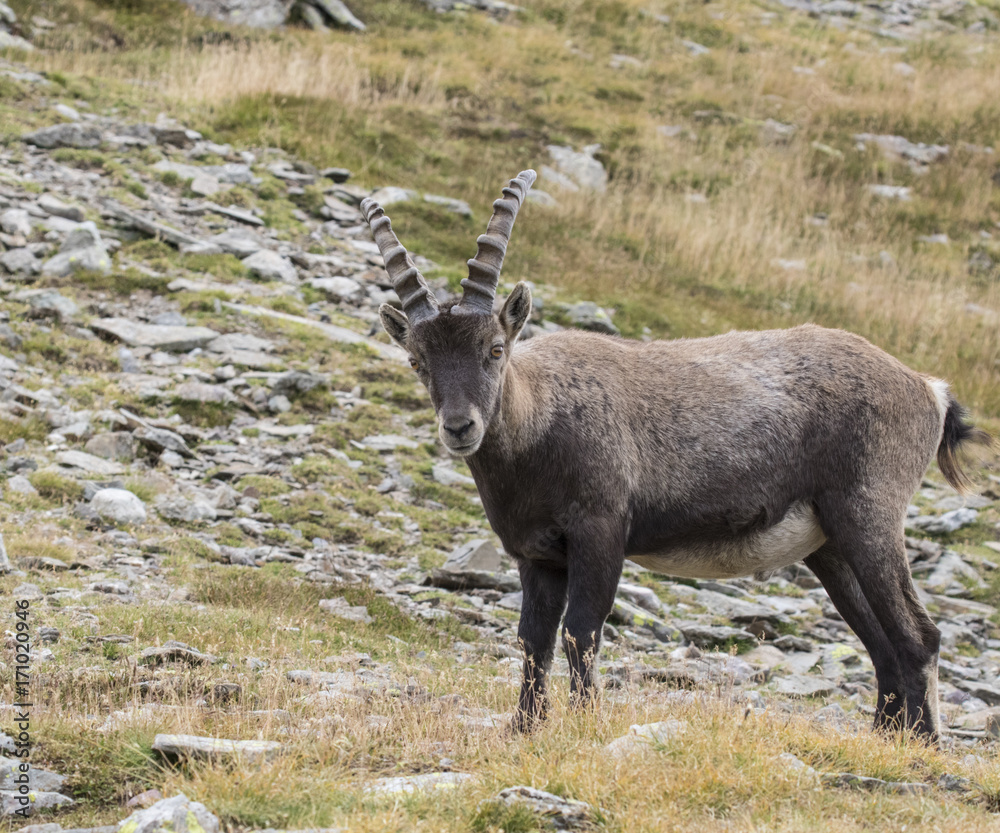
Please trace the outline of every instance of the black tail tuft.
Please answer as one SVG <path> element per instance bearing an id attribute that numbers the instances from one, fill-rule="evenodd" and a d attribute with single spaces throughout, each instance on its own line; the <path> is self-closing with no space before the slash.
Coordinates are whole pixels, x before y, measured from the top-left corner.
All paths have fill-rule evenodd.
<path id="1" fill-rule="evenodd" d="M 985 431 L 976 427 L 967 421 L 966 410 L 954 399 L 950 397 L 945 418 L 942 439 L 938 449 L 937 459 L 940 470 L 950 485 L 960 492 L 965 493 L 972 489 L 973 483 L 963 469 L 958 456 L 959 448 L 968 443 L 993 446 L 994 442 L 992 437 Z"/>

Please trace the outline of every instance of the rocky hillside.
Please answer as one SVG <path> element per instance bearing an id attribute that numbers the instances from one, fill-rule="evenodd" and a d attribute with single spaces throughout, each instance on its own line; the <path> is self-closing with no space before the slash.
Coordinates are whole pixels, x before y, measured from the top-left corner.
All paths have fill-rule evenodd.
<path id="1" fill-rule="evenodd" d="M 404 242 L 439 261 L 417 261 L 442 295 L 454 286 L 463 253 L 483 226 L 503 176 L 463 193 L 442 177 L 409 175 L 394 162 L 375 163 L 353 145 L 296 147 L 285 133 L 233 122 L 236 103 L 202 111 L 102 72 L 103 53 L 49 51 L 64 22 L 93 35 L 65 6 L 0 13 L 12 38 L 31 38 L 36 52 L 0 61 L 4 142 L 0 147 L 0 584 L 6 640 L 0 683 L 0 794 L 5 818 L 15 829 L 214 833 L 218 830 L 840 830 L 869 826 L 959 830 L 991 830 L 1000 799 L 995 740 L 1000 736 L 1000 484 L 994 460 L 983 461 L 975 496 L 962 500 L 931 470 L 910 510 L 908 552 L 919 591 L 943 633 L 940 696 L 946 733 L 940 750 L 869 733 L 876 687 L 870 660 L 807 568 L 789 568 L 766 581 L 675 581 L 628 564 L 601 655 L 604 697 L 595 711 L 568 711 L 565 661 L 558 659 L 553 720 L 532 738 L 507 734 L 520 673 L 518 576 L 488 528 L 467 469 L 442 455 L 427 395 L 377 326 L 376 307 L 393 296 L 357 204 L 372 193 L 390 209 Z M 607 151 L 553 130 L 539 130 L 520 165 L 503 142 L 488 167 L 537 165 L 544 175 L 512 241 L 510 280 L 536 271 L 537 310 L 526 337 L 572 325 L 640 337 L 716 329 L 741 307 L 751 323 L 794 323 L 803 312 L 769 283 L 736 291 L 684 284 L 691 310 L 664 323 L 645 283 L 609 286 L 566 279 L 538 247 L 539 235 L 573 238 L 579 258 L 664 265 L 604 214 L 597 244 L 580 234 L 605 203 L 621 204 L 630 149 Z M 868 243 L 885 247 L 903 212 L 942 208 L 960 156 L 977 174 L 991 169 L 987 151 L 874 129 L 829 137 L 819 155 L 862 153 L 857 185 L 869 190 Z M 928 31 L 976 39 L 995 25 L 988 8 L 911 3 L 860 8 L 839 2 L 795 5 L 788 31 L 898 40 Z M 799 151 L 806 114 L 762 119 L 704 106 L 658 130 L 658 141 L 693 142 L 708 159 L 725 137 L 743 136 L 763 170 Z M 978 258 L 976 303 L 992 298 L 990 237 L 975 247 L 908 240 L 864 276 L 933 264 L 945 274 Z M 989 310 L 959 309 L 969 331 L 911 330 L 926 340 L 911 348 L 927 359 L 957 343 L 984 367 L 992 352 L 973 343 Z M 787 286 L 832 266 L 840 217 L 808 214 L 825 261 L 786 259 L 771 267 Z M 688 223 L 739 194 L 697 180 L 693 166 L 678 196 Z M 545 28 L 527 13 L 500 24 L 454 18 L 427 26 Z M 32 742 L 26 804 L 17 764 L 22 730 Z M 17 675 L 21 633 L 31 641 L 26 680 Z M 685 37 L 685 61 L 707 46 Z M 880 298 L 872 282 L 846 293 Z M 624 50 L 611 73 L 632 72 Z M 54 66 L 76 59 L 78 75 Z"/>

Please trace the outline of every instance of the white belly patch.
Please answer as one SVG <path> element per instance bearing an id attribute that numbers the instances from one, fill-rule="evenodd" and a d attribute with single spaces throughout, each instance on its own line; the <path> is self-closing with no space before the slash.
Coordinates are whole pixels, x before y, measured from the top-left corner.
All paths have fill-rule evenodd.
<path id="1" fill-rule="evenodd" d="M 796 503 L 791 506 L 783 519 L 772 527 L 738 538 L 709 543 L 701 543 L 669 549 L 663 552 L 638 555 L 627 555 L 628 559 L 652 571 L 688 578 L 730 578 L 755 574 L 765 574 L 802 560 L 818 549 L 826 540 L 812 506 L 805 503 Z"/>

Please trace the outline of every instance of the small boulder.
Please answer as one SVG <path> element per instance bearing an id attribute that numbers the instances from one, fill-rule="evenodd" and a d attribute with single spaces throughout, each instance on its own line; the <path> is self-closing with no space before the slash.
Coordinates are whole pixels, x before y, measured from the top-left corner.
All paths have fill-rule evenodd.
<path id="1" fill-rule="evenodd" d="M 263 280 L 279 280 L 286 283 L 296 283 L 298 279 L 298 274 L 294 265 L 286 258 L 271 250 L 261 249 L 242 261 L 252 274 Z"/>
<path id="2" fill-rule="evenodd" d="M 44 149 L 51 149 L 67 147 L 81 149 L 97 148 L 101 144 L 102 138 L 100 129 L 94 125 L 86 123 L 73 122 L 59 124 L 37 130 L 22 137 L 25 142 Z"/>
<path id="3" fill-rule="evenodd" d="M 65 277 L 80 271 L 95 271 L 107 274 L 111 269 L 111 261 L 96 226 L 92 221 L 88 221 L 69 233 L 61 245 L 59 253 L 45 262 L 42 267 L 43 274 L 58 277 Z"/>
<path id="4" fill-rule="evenodd" d="M 118 524 L 126 525 L 141 524 L 145 522 L 147 517 L 145 505 L 137 496 L 128 490 L 110 488 L 100 490 L 95 494 L 90 503 L 90 508 L 103 519 Z"/>
<path id="5" fill-rule="evenodd" d="M 219 821 L 202 803 L 190 801 L 182 792 L 170 798 L 158 801 L 150 807 L 138 810 L 119 824 L 118 833 L 219 833 Z"/>

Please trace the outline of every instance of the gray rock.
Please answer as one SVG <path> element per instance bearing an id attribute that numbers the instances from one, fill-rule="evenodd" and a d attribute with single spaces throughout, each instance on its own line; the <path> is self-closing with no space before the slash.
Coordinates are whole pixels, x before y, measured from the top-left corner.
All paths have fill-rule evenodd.
<path id="1" fill-rule="evenodd" d="M 650 612 L 659 615 L 663 609 L 663 604 L 657 596 L 655 592 L 649 588 L 627 583 L 620 582 L 617 591 L 617 595 L 632 603 L 637 605 Z"/>
<path id="2" fill-rule="evenodd" d="M 468 569 L 458 572 L 436 568 L 424 582 L 433 586 L 453 590 L 480 589 L 491 589 L 498 590 L 504 593 L 512 593 L 520 590 L 520 580 L 515 576 L 504 573 L 473 570 Z"/>
<path id="3" fill-rule="evenodd" d="M 931 534 L 945 534 L 953 532 L 976 521 L 978 513 L 975 509 L 967 508 L 961 508 L 935 516 L 923 516 L 907 520 L 907 526 L 918 529 Z"/>
<path id="4" fill-rule="evenodd" d="M 12 248 L 0 254 L 0 264 L 9 274 L 25 277 L 37 275 L 41 270 L 41 263 L 29 248 Z"/>
<path id="5" fill-rule="evenodd" d="M 141 524 L 146 521 L 146 511 L 145 506 L 139 498 L 127 489 L 111 489 L 100 490 L 90 502 L 89 507 L 103 519 L 117 524 L 130 525 Z"/>
<path id="6" fill-rule="evenodd" d="M 570 323 L 574 326 L 587 330 L 615 335 L 619 334 L 619 330 L 612 322 L 607 313 L 593 302 L 584 301 L 566 306 L 565 310 Z"/>
<path id="7" fill-rule="evenodd" d="M 342 596 L 337 598 L 320 600 L 319 605 L 321 609 L 342 619 L 368 624 L 374 621 L 372 617 L 368 614 L 366 607 L 362 605 L 354 606 L 350 605 Z"/>
<path id="8" fill-rule="evenodd" d="M 80 311 L 75 302 L 53 289 L 42 289 L 40 290 L 27 290 L 12 294 L 9 298 L 16 301 L 27 302 L 31 311 L 31 317 L 38 318 L 51 318 L 62 321 L 73 317 Z"/>
<path id="9" fill-rule="evenodd" d="M 195 522 L 205 520 L 215 520 L 218 514 L 214 506 L 203 498 L 199 497 L 188 499 L 181 496 L 162 496 L 153 503 L 157 513 L 163 518 L 188 522 Z"/>
<path id="10" fill-rule="evenodd" d="M 377 190 L 371 196 L 372 199 L 384 208 L 395 204 L 417 200 L 420 198 L 419 192 L 394 186 L 388 186 Z"/>
<path id="11" fill-rule="evenodd" d="M 467 217 L 472 217 L 472 212 L 470 206 L 465 201 L 438 195 L 426 194 L 422 197 L 425 202 L 437 205 L 452 213 Z"/>
<path id="12" fill-rule="evenodd" d="M 199 326 L 187 327 L 149 325 L 121 318 L 103 318 L 90 323 L 90 328 L 100 334 L 111 337 L 133 347 L 144 347 L 171 352 L 186 352 L 196 348 L 203 347 L 219 336 L 217 332 L 208 328 Z"/>
<path id="13" fill-rule="evenodd" d="M 585 802 L 565 798 L 540 790 L 525 786 L 514 786 L 500 791 L 494 800 L 507 806 L 525 806 L 558 830 L 577 830 L 586 829 L 593 825 L 594 809 Z"/>
<path id="14" fill-rule="evenodd" d="M 137 810 L 119 824 L 117 833 L 219 833 L 219 820 L 203 804 L 191 801 L 181 792 L 171 798 L 158 801 L 148 808 Z M 168 736 L 157 735 L 157 739 Z"/>
<path id="15" fill-rule="evenodd" d="M 199 196 L 213 196 L 219 192 L 221 188 L 218 178 L 208 173 L 200 172 L 192 180 L 189 187 L 192 192 Z"/>
<path id="16" fill-rule="evenodd" d="M 833 693 L 836 689 L 836 685 L 830 681 L 822 678 L 802 675 L 791 675 L 779 680 L 776 687 L 777 693 L 793 697 L 801 697 L 824 696 Z"/>
<path id="17" fill-rule="evenodd" d="M 134 228 L 150 236 L 159 238 L 177 247 L 191 247 L 205 252 L 206 246 L 205 241 L 161 223 L 147 218 L 137 212 L 128 209 L 110 198 L 106 198 L 100 201 L 106 211 L 116 217 L 124 224 L 129 227 Z M 208 253 L 216 250 L 209 249 Z"/>
<path id="18" fill-rule="evenodd" d="M 298 273 L 291 261 L 275 252 L 265 249 L 261 249 L 243 260 L 243 264 L 248 267 L 251 273 L 262 280 L 279 280 L 286 283 L 296 284 L 298 280 Z"/>
<path id="19" fill-rule="evenodd" d="M 38 206 L 49 215 L 60 217 L 75 222 L 83 222 L 85 219 L 85 215 L 82 209 L 76 206 L 67 205 L 51 194 L 44 194 L 38 201 Z"/>
<path id="20" fill-rule="evenodd" d="M 640 725 L 636 724 L 630 726 L 629 733 L 614 740 L 605 747 L 605 751 L 615 758 L 622 758 L 646 751 L 656 745 L 661 745 L 684 734 L 689 726 L 686 720 L 667 720 L 661 722 Z"/>
<path id="21" fill-rule="evenodd" d="M 7 574 L 13 570 L 4 542 L 2 532 L 0 532 L 0 575 Z M 9 751 L 15 751 L 12 749 L 8 749 L 0 740 L 0 750 Z"/>
<path id="22" fill-rule="evenodd" d="M 141 426 L 134 431 L 133 435 L 140 444 L 157 452 L 172 452 L 186 458 L 192 458 L 194 455 L 182 437 L 174 432 L 168 430 L 146 426 Z"/>
<path id="23" fill-rule="evenodd" d="M 450 789 L 476 781 L 475 776 L 466 773 L 452 772 L 431 772 L 418 775 L 391 777 L 378 779 L 365 788 L 366 793 L 376 796 L 389 796 L 410 794 L 431 791 L 438 789 Z"/>
<path id="24" fill-rule="evenodd" d="M 311 286 L 324 292 L 336 303 L 345 302 L 357 302 L 365 297 L 365 291 L 359 282 L 347 277 L 337 276 L 333 277 L 323 277 L 310 280 Z"/>
<path id="25" fill-rule="evenodd" d="M 550 145 L 546 148 L 558 172 L 568 178 L 579 187 L 585 190 L 590 190 L 602 193 L 606 190 L 607 182 L 607 174 L 602 164 L 593 155 L 600 149 L 599 145 L 587 146 L 582 152 L 574 151 L 571 147 Z"/>
<path id="26" fill-rule="evenodd" d="M 166 757 L 203 760 L 261 762 L 272 758 L 280 752 L 281 744 L 275 741 L 253 740 L 234 740 L 188 735 L 157 734 L 151 749 Z M 120 833 L 129 833 L 125 829 L 126 821 L 120 829 Z M 196 829 L 192 829 L 189 833 L 201 833 Z M 179 833 L 179 829 L 174 827 L 172 833 Z"/>
<path id="27" fill-rule="evenodd" d="M 6 485 L 9 490 L 16 493 L 26 495 L 37 495 L 38 493 L 28 478 L 19 474 L 11 477 L 6 481 Z"/>
<path id="28" fill-rule="evenodd" d="M 116 463 L 89 453 L 77 450 L 69 450 L 56 454 L 56 462 L 64 466 L 81 469 L 83 471 L 105 477 L 123 473 L 124 467 Z"/>
<path id="29" fill-rule="evenodd" d="M 81 224 L 68 234 L 61 246 L 59 253 L 42 264 L 42 274 L 58 277 L 64 277 L 79 271 L 96 271 L 107 273 L 111 271 L 111 261 L 95 224 L 90 221 Z"/>
<path id="30" fill-rule="evenodd" d="M 754 635 L 744 630 L 725 626 L 714 626 L 688 623 L 678 625 L 685 638 L 693 644 L 703 648 L 709 648 L 717 646 L 723 646 L 730 642 L 740 644 L 756 646 L 758 641 Z"/>
<path id="31" fill-rule="evenodd" d="M 881 791 L 898 794 L 915 795 L 921 795 L 931 791 L 933 785 L 916 782 L 888 782 L 881 779 L 849 773 L 829 773 L 820 776 L 823 783 L 833 787 L 859 789 L 871 791 Z"/>
<path id="32" fill-rule="evenodd" d="M 173 392 L 175 399 L 185 402 L 193 402 L 207 404 L 217 404 L 228 405 L 235 404 L 238 400 L 225 386 L 189 380 L 178 386 Z"/>
<path id="33" fill-rule="evenodd" d="M 455 549 L 449 556 L 441 569 L 453 572 L 460 572 L 470 570 L 476 571 L 497 572 L 502 568 L 501 557 L 492 543 L 483 539 L 476 539 L 468 542 Z"/>
<path id="34" fill-rule="evenodd" d="M 863 145 L 867 143 L 873 143 L 879 148 L 883 155 L 890 159 L 906 161 L 919 168 L 923 168 L 948 156 L 950 150 L 948 146 L 936 145 L 927 145 L 923 143 L 913 143 L 901 136 L 863 133 L 854 135 L 855 140 Z"/>
<path id="35" fill-rule="evenodd" d="M 213 655 L 201 652 L 189 645 L 175 640 L 166 641 L 162 646 L 155 646 L 144 649 L 137 658 L 137 664 L 152 666 L 158 666 L 171 662 L 179 662 L 189 665 L 195 666 L 211 664 L 216 662 L 218 658 Z"/>
<path id="36" fill-rule="evenodd" d="M 882 199 L 902 201 L 910 201 L 912 194 L 912 188 L 904 186 L 899 186 L 880 184 L 871 184 L 866 186 L 868 191 L 874 196 Z"/>
<path id="37" fill-rule="evenodd" d="M 444 463 L 437 463 L 432 468 L 432 477 L 438 484 L 449 486 L 461 485 L 468 486 L 475 486 L 475 482 L 473 478 L 456 472 Z"/>
<path id="38" fill-rule="evenodd" d="M 282 394 L 292 397 L 298 394 L 305 393 L 315 389 L 328 386 L 327 377 L 321 374 L 304 371 L 293 370 L 283 373 L 273 380 L 270 391 L 274 394 Z"/>
<path id="39" fill-rule="evenodd" d="M 0 49 L 14 49 L 29 52 L 34 50 L 34 46 L 27 40 L 19 36 L 10 33 L 0 28 Z M 18 73 L 21 75 L 31 75 L 31 73 Z M 41 80 L 46 81 L 43 77 Z"/>
<path id="40" fill-rule="evenodd" d="M 50 149 L 66 147 L 82 149 L 97 148 L 102 142 L 101 130 L 93 124 L 73 122 L 59 124 L 37 130 L 22 137 L 25 142 L 44 149 Z"/>
<path id="41" fill-rule="evenodd" d="M 73 799 L 56 792 L 32 791 L 27 794 L 22 794 L 18 791 L 0 791 L 0 818 L 8 818 L 23 813 L 30 816 L 41 810 L 47 810 L 75 804 Z M 4 40 L 0 37 L 0 48 Z M 0 31 L 0 35 L 6 34 Z"/>
<path id="42" fill-rule="evenodd" d="M 32 226 L 28 212 L 22 209 L 9 209 L 0 213 L 0 230 L 9 235 L 21 235 L 25 237 L 29 236 L 32 231 Z"/>

